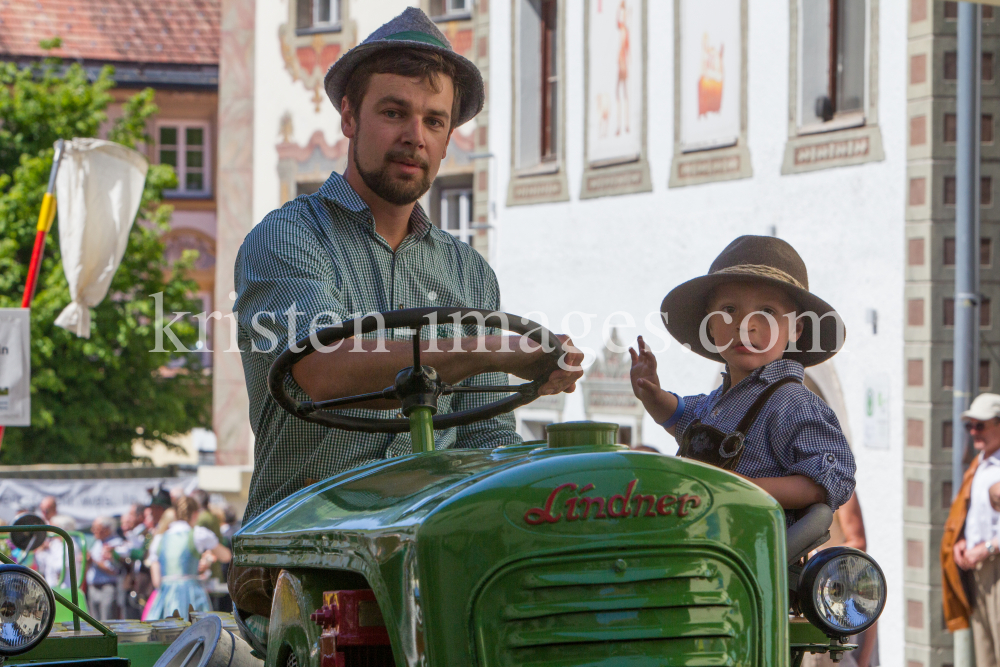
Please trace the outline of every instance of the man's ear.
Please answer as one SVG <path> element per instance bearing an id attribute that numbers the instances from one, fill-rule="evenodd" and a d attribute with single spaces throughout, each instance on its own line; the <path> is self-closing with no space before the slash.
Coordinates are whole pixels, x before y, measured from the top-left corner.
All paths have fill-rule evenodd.
<path id="1" fill-rule="evenodd" d="M 455 128 L 453 126 L 448 133 L 444 151 L 442 155 L 442 161 L 447 157 L 447 149 L 450 144 L 451 137 L 453 133 Z"/>
<path id="2" fill-rule="evenodd" d="M 356 123 L 355 112 L 351 107 L 346 95 L 341 102 L 341 124 L 342 134 L 349 139 L 353 139 L 356 131 Z"/>

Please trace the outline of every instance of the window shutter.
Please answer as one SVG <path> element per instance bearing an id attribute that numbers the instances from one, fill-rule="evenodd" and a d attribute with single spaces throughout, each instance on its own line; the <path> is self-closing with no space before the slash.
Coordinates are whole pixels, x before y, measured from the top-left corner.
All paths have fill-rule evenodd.
<path id="1" fill-rule="evenodd" d="M 313 24 L 313 0 L 297 0 L 296 11 L 296 27 L 299 29 L 310 28 Z"/>

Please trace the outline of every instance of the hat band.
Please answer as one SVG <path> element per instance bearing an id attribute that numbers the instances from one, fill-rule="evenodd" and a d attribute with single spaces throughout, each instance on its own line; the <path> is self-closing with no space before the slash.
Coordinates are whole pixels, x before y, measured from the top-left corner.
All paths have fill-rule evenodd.
<path id="1" fill-rule="evenodd" d="M 384 37 L 385 40 L 395 40 L 416 41 L 425 43 L 448 49 L 449 47 L 438 39 L 426 33 L 418 31 L 404 31 Z"/>
<path id="2" fill-rule="evenodd" d="M 716 275 L 720 274 L 767 278 L 773 279 L 788 283 L 803 290 L 807 290 L 807 288 L 795 278 L 786 272 L 774 267 L 766 265 L 750 264 L 743 264 L 723 268 L 712 273 L 712 275 Z"/>

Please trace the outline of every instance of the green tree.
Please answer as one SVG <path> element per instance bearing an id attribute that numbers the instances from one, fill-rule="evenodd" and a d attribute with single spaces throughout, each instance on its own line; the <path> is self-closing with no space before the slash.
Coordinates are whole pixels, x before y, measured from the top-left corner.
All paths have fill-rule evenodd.
<path id="1" fill-rule="evenodd" d="M 155 294 L 161 293 L 167 323 L 171 312 L 200 312 L 191 296 L 197 285 L 184 276 L 195 256 L 187 254 L 174 266 L 165 266 L 163 237 L 172 209 L 161 202 L 162 190 L 176 186 L 176 176 L 170 166 L 152 165 L 148 173 L 140 212 L 130 234 L 128 247 L 105 300 L 91 311 L 93 326 L 88 340 L 53 325 L 57 314 L 71 301 L 58 247 L 58 219 L 52 228 L 31 309 L 32 427 L 6 429 L 0 453 L 0 464 L 132 461 L 132 443 L 137 437 L 167 443 L 166 437 L 208 424 L 211 404 L 210 381 L 194 353 L 155 352 Z M 34 239 L 37 219 L 53 159 L 53 144 L 58 138 L 94 137 L 107 120 L 113 70 L 106 66 L 92 82 L 78 64 L 66 66 L 51 58 L 30 68 L 0 62 L 0 307 L 20 307 Z M 135 95 L 124 104 L 122 117 L 111 125 L 107 138 L 130 147 L 149 139 L 143 135 L 146 121 L 156 111 L 151 88 Z M 197 325 L 188 319 L 171 326 L 181 341 L 191 350 L 198 338 Z"/>

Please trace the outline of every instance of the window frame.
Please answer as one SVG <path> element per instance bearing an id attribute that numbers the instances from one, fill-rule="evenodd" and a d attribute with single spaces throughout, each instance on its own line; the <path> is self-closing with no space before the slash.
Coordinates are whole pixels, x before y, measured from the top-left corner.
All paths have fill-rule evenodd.
<path id="1" fill-rule="evenodd" d="M 177 130 L 178 136 L 178 142 L 175 147 L 178 165 L 175 169 L 178 182 L 178 188 L 162 191 L 165 198 L 210 199 L 214 196 L 213 167 L 211 122 L 202 120 L 161 119 L 156 122 L 156 134 L 155 138 L 156 152 L 156 164 L 163 164 L 161 157 L 163 146 L 161 139 L 161 130 L 165 128 L 173 128 Z M 186 162 L 187 148 L 186 133 L 187 129 L 201 129 L 203 133 L 203 165 L 201 169 L 203 177 L 203 190 L 187 190 L 186 184 L 187 168 Z"/>
<path id="2" fill-rule="evenodd" d="M 437 189 L 438 209 L 438 226 L 441 230 L 451 234 L 463 242 L 471 245 L 475 234 L 473 214 L 474 202 L 474 189 L 471 184 L 467 186 L 445 186 Z M 446 227 L 447 205 L 446 201 L 449 194 L 465 195 L 467 199 L 467 219 L 461 219 L 461 204 L 459 211 L 459 229 L 453 230 Z"/>
<path id="3" fill-rule="evenodd" d="M 294 23 L 296 35 L 306 35 L 319 33 L 338 32 L 342 30 L 343 22 L 343 0 L 329 0 L 331 7 L 331 16 L 336 15 L 336 19 L 321 23 L 317 19 L 319 8 L 319 0 L 295 0 L 295 6 L 292 7 L 292 15 L 295 19 Z M 310 26 L 306 27 L 300 27 L 297 23 L 297 2 L 311 2 L 312 16 L 312 22 Z"/>
<path id="4" fill-rule="evenodd" d="M 865 66 L 864 101 L 860 112 L 847 113 L 822 123 L 801 123 L 805 104 L 801 99 L 804 24 L 802 20 L 802 0 L 789 0 L 789 95 L 788 134 L 781 174 L 792 174 L 884 160 L 884 154 L 878 118 L 879 66 L 879 0 L 866 0 L 865 25 Z"/>
<path id="5" fill-rule="evenodd" d="M 521 31 L 519 27 L 524 4 L 533 0 L 515 0 L 511 13 L 511 65 L 511 128 L 510 177 L 508 183 L 507 206 L 565 201 L 569 201 L 569 192 L 566 165 L 566 0 L 538 0 L 540 4 L 550 2 L 554 3 L 555 41 L 555 56 L 556 60 L 554 88 L 557 98 L 550 117 L 555 123 L 555 150 L 547 160 L 540 157 L 538 163 L 527 166 L 520 166 L 521 152 L 522 113 L 520 107 L 522 101 L 520 81 L 521 77 Z M 539 111 L 539 150 L 541 147 L 543 132 L 541 127 L 543 103 Z M 541 52 L 543 37 L 541 33 L 538 47 Z M 539 76 L 541 84 L 542 63 L 539 62 Z"/>

